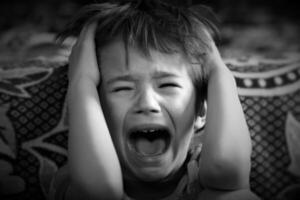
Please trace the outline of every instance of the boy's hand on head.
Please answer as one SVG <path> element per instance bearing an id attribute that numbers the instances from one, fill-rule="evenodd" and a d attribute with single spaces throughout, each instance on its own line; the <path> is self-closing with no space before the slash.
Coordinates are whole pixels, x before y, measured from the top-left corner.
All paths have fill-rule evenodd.
<path id="1" fill-rule="evenodd" d="M 92 23 L 85 25 L 80 34 L 76 43 L 73 47 L 69 60 L 69 71 L 68 76 L 70 83 L 75 82 L 80 78 L 85 78 L 89 79 L 94 82 L 97 86 L 100 81 L 100 74 L 97 62 L 95 44 L 95 33 L 97 25 L 96 21 Z"/>
<path id="2" fill-rule="evenodd" d="M 251 164 L 251 141 L 249 132 L 237 91 L 237 87 L 234 76 L 224 62 L 213 40 L 211 40 L 210 46 L 210 50 L 206 55 L 204 63 L 208 70 L 209 77 L 208 83 L 207 106 L 206 124 L 204 132 L 206 133 L 203 144 L 201 167 L 203 184 L 208 188 L 227 190 L 233 190 L 245 188 L 249 188 L 249 176 Z M 239 141 L 233 143 L 232 141 Z"/>
<path id="3" fill-rule="evenodd" d="M 123 192 L 122 172 L 116 152 L 106 122 L 101 105 L 99 95 L 97 90 L 97 86 L 100 82 L 100 72 L 97 63 L 95 44 L 95 34 L 97 23 L 93 22 L 88 24 L 83 28 L 77 41 L 72 50 L 70 57 L 70 63 L 68 75 L 69 76 L 68 97 L 69 119 L 68 157 L 70 171 L 70 176 L 71 182 L 70 187 L 67 191 L 67 197 L 69 194 L 69 199 L 121 199 Z"/>
<path id="4" fill-rule="evenodd" d="M 211 49 L 208 53 L 205 59 L 206 59 L 205 62 L 208 67 L 209 72 L 209 76 L 210 75 L 214 72 L 224 69 L 228 69 L 224 62 L 216 45 L 212 38 L 211 41 L 210 45 Z"/>

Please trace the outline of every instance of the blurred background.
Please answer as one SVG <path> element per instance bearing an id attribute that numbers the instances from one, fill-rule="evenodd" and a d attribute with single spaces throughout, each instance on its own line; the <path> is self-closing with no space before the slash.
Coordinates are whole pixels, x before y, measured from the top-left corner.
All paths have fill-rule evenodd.
<path id="1" fill-rule="evenodd" d="M 276 57 L 278 53 L 287 52 L 298 52 L 300 48 L 300 30 L 299 32 L 300 16 L 299 7 L 296 1 L 286 0 L 188 0 L 162 0 L 181 6 L 191 6 L 195 4 L 202 3 L 211 7 L 217 14 L 221 23 L 221 46 L 224 57 L 240 56 L 248 54 L 271 54 Z M 0 59 L 14 56 L 15 52 L 18 51 L 18 47 L 23 45 L 27 38 L 33 34 L 38 33 L 56 33 L 63 29 L 66 24 L 79 8 L 86 4 L 90 3 L 101 2 L 101 0 L 23 0 L 0 0 Z"/>
<path id="2" fill-rule="evenodd" d="M 300 23 L 300 16 L 299 7 L 296 1 L 282 0 L 187 0 L 162 0 L 181 6 L 191 6 L 195 4 L 202 3 L 211 7 L 217 14 L 221 23 L 221 32 L 222 36 L 221 45 L 223 49 L 223 54 L 225 57 L 238 56 L 249 54 L 270 54 L 270 52 L 275 55 L 283 51 L 299 51 L 300 37 L 299 25 Z M 62 29 L 79 8 L 86 4 L 90 3 L 101 2 L 101 0 L 25 0 L 0 0 L 0 45 L 4 46 L 9 42 L 10 47 L 16 51 L 18 45 L 26 40 L 27 36 L 37 32 L 57 33 Z"/>
<path id="3" fill-rule="evenodd" d="M 66 162 L 67 131 L 65 125 L 65 95 L 67 83 L 67 59 L 71 48 L 76 38 L 71 39 L 69 44 L 63 44 L 54 43 L 55 37 L 83 5 L 98 2 L 102 0 L 0 0 L 0 199 L 3 200 L 1 193 L 12 196 L 15 200 L 43 199 L 50 183 L 51 175 Z M 299 161 L 299 150 L 300 140 L 294 139 L 299 138 L 300 116 L 300 92 L 299 87 L 300 72 L 299 68 L 300 50 L 300 8 L 296 1 L 286 0 L 160 0 L 181 6 L 192 6 L 200 3 L 210 6 L 216 13 L 220 22 L 221 41 L 219 45 L 223 57 L 228 59 L 227 63 L 236 73 L 238 86 L 244 93 L 240 93 L 241 101 L 244 107 L 251 133 L 253 145 L 251 185 L 256 193 L 267 199 L 274 200 L 278 194 L 288 194 L 294 192 L 295 199 L 299 199 L 300 186 Z M 296 59 L 286 59 L 285 55 L 296 54 Z M 276 200 L 288 199 L 279 196 Z M 261 55 L 262 59 L 251 58 Z M 291 171 L 290 166 L 297 166 Z M 259 79 L 256 75 L 260 73 Z"/>
<path id="4" fill-rule="evenodd" d="M 0 0 L 0 29 L 1 31 L 14 27 L 12 26 L 28 24 L 38 26 L 38 28 L 54 31 L 58 31 L 63 27 L 65 23 L 76 11 L 80 7 L 85 4 L 97 2 L 101 2 L 101 0 L 40 0 Z M 199 3 L 203 3 L 210 6 L 222 17 L 222 21 L 230 23 L 278 23 L 278 20 L 281 21 L 287 20 L 292 22 L 299 23 L 300 11 L 296 1 L 286 0 L 209 0 L 163 0 L 180 6 L 187 5 L 191 5 Z"/>

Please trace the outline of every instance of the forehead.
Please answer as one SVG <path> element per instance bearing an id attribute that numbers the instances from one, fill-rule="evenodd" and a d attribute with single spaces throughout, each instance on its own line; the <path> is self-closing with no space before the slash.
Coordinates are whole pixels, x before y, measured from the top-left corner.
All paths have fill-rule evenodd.
<path id="1" fill-rule="evenodd" d="M 130 46 L 129 45 L 127 49 L 124 44 L 121 40 L 117 40 L 102 48 L 100 52 L 100 61 L 101 73 L 104 73 L 106 75 L 112 75 L 116 73 L 120 73 L 143 72 L 151 70 L 152 71 L 175 73 L 179 73 L 186 72 L 189 64 L 184 58 L 184 56 L 178 53 L 174 54 L 169 54 L 161 53 L 155 50 L 149 50 L 150 54 L 151 55 L 147 56 L 138 49 Z"/>

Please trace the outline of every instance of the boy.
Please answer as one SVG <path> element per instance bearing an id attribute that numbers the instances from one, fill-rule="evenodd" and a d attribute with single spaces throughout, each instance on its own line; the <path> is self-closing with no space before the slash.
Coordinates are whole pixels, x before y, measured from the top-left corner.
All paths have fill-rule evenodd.
<path id="1" fill-rule="evenodd" d="M 178 8 L 155 1 L 122 1 L 122 3 L 107 3 L 90 5 L 84 9 L 62 35 L 65 37 L 82 30 L 70 57 L 68 98 L 69 110 L 69 162 L 67 166 L 59 170 L 50 193 L 50 199 L 168 199 L 172 200 L 183 199 L 257 199 L 249 190 L 249 180 L 251 145 L 248 131 L 236 90 L 234 79 L 223 62 L 213 41 L 211 36 L 216 29 L 206 16 L 210 13 L 204 7 Z M 191 145 L 195 132 L 202 127 L 206 117 L 202 151 L 200 144 L 195 146 Z"/>

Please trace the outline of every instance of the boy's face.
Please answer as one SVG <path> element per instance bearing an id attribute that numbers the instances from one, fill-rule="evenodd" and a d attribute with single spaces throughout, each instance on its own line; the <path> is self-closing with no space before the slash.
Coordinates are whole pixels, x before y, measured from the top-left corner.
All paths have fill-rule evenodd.
<path id="1" fill-rule="evenodd" d="M 101 78 L 100 95 L 101 103 L 109 129 L 111 135 L 122 167 L 127 172 L 126 177 L 136 178 L 146 181 L 154 181 L 167 178 L 177 171 L 185 161 L 190 142 L 194 132 L 195 114 L 195 104 L 196 96 L 195 89 L 187 69 L 189 67 L 182 57 L 178 54 L 169 55 L 160 53 L 156 51 L 150 51 L 152 55 L 148 58 L 139 53 L 137 49 L 129 47 L 127 51 L 128 60 L 126 62 L 126 52 L 123 42 L 116 41 L 103 48 L 100 53 L 101 57 Z"/>

